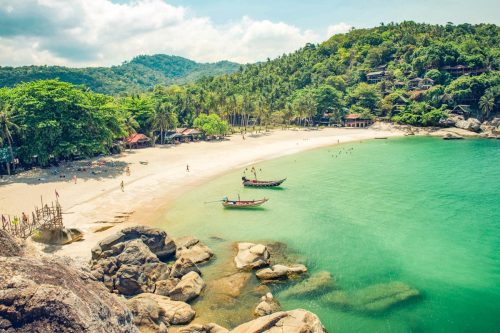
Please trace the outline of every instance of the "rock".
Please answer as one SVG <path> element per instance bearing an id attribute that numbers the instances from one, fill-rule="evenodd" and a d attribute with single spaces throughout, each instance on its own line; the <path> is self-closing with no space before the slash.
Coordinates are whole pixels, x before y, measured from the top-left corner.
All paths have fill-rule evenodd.
<path id="1" fill-rule="evenodd" d="M 133 317 L 128 308 L 114 295 L 109 293 L 103 285 L 95 280 L 89 272 L 83 270 L 68 259 L 56 257 L 49 258 L 41 256 L 37 258 L 27 257 L 0 257 L 0 332 L 17 332 L 21 333 L 42 332 L 125 333 L 132 333 L 139 332 L 133 324 Z"/>
<path id="2" fill-rule="evenodd" d="M 32 236 L 32 239 L 37 242 L 53 245 L 66 245 L 79 240 L 83 239 L 83 232 L 78 229 L 74 228 L 64 228 L 58 229 L 53 230 L 47 229 L 42 229 L 37 233 Z"/>
<path id="3" fill-rule="evenodd" d="M 22 247 L 18 241 L 14 238 L 10 236 L 7 232 L 1 229 L 0 230 L 0 256 L 6 257 L 19 256 L 23 255 L 24 252 Z"/>
<path id="4" fill-rule="evenodd" d="M 262 317 L 256 319 L 238 326 L 229 332 L 231 333 L 272 333 L 276 332 L 297 333 L 325 333 L 327 332 L 316 315 L 303 309 L 294 310 L 285 312 L 278 312 Z"/>
<path id="5" fill-rule="evenodd" d="M 135 227 L 124 228 L 119 232 L 104 239 L 98 245 L 92 249 L 92 259 L 102 258 L 102 252 L 113 251 L 117 249 L 117 245 L 133 240 L 141 240 L 145 245 L 149 247 L 150 251 L 156 255 L 161 260 L 165 260 L 174 255 L 175 253 L 175 249 L 173 241 L 167 237 L 167 235 L 165 231 L 159 229 L 142 226 L 133 226 Z"/>
<path id="6" fill-rule="evenodd" d="M 269 315 L 276 312 L 280 310 L 280 306 L 279 302 L 275 299 L 271 293 L 268 293 L 264 296 L 262 296 L 261 301 L 256 307 L 254 311 L 254 315 L 258 317 Z"/>
<path id="7" fill-rule="evenodd" d="M 209 283 L 209 288 L 215 293 L 223 294 L 234 298 L 239 297 L 241 293 L 244 288 L 248 283 L 251 277 L 251 274 L 247 272 L 240 272 L 214 280 Z"/>
<path id="8" fill-rule="evenodd" d="M 482 136 L 488 138 L 500 138 L 500 118 L 495 118 L 492 120 L 483 122 L 480 127 L 483 134 Z"/>
<path id="9" fill-rule="evenodd" d="M 330 272 L 319 272 L 289 288 L 281 293 L 280 292 L 280 297 L 296 297 L 294 298 L 308 297 L 314 295 L 324 294 L 330 291 L 335 288 L 335 283 Z"/>
<path id="10" fill-rule="evenodd" d="M 177 333 L 229 333 L 229 330 L 226 329 L 216 324 L 212 323 L 208 324 L 204 324 L 206 325 L 198 324 L 192 324 L 177 331 Z"/>
<path id="11" fill-rule="evenodd" d="M 480 121 L 474 118 L 469 118 L 466 120 L 460 120 L 456 121 L 455 126 L 455 127 L 460 128 L 471 131 L 475 132 L 479 132 L 481 124 Z"/>
<path id="12" fill-rule="evenodd" d="M 194 262 L 190 259 L 183 257 L 178 258 L 171 268 L 170 278 L 180 278 L 188 273 L 193 271 L 201 275 L 200 271 Z"/>
<path id="13" fill-rule="evenodd" d="M 442 138 L 445 140 L 459 140 L 464 139 L 463 137 L 455 133 L 446 133 L 446 135 Z"/>
<path id="14" fill-rule="evenodd" d="M 363 312 L 369 312 L 373 313 L 382 312 L 406 301 L 417 297 L 420 295 L 419 291 L 401 282 L 391 282 L 387 283 L 374 285 L 349 293 L 341 291 L 335 291 L 328 294 L 321 299 L 328 304 L 342 308 Z"/>
<path id="15" fill-rule="evenodd" d="M 183 237 L 175 240 L 177 248 L 176 258 L 185 258 L 190 260 L 194 263 L 197 264 L 205 262 L 211 259 L 214 254 L 210 248 L 203 243 L 197 239 L 192 237 Z"/>
<path id="16" fill-rule="evenodd" d="M 267 247 L 261 244 L 245 243 L 238 243 L 238 252 L 234 260 L 237 268 L 240 269 L 252 269 L 261 267 L 269 264 L 270 255 L 267 249 Z"/>
<path id="17" fill-rule="evenodd" d="M 265 268 L 257 271 L 256 276 L 261 280 L 269 281 L 270 280 L 283 280 L 291 278 L 307 272 L 307 268 L 304 265 L 298 264 L 289 266 L 281 265 L 275 265 L 270 268 Z"/>
<path id="18" fill-rule="evenodd" d="M 125 301 L 132 312 L 134 317 L 134 323 L 142 330 L 150 330 L 167 332 L 167 326 L 187 324 L 195 317 L 195 311 L 187 303 L 170 300 L 168 297 L 147 293 L 143 293 Z"/>
<path id="19" fill-rule="evenodd" d="M 169 278 L 170 271 L 167 264 L 160 262 L 156 255 L 152 253 L 149 247 L 144 244 L 142 240 L 137 239 L 123 243 L 119 243 L 114 245 L 108 250 L 101 253 L 100 258 L 92 261 L 91 268 L 94 275 L 97 279 L 103 281 L 110 291 L 116 291 L 125 295 L 133 295 L 144 292 L 154 292 L 157 281 L 166 280 Z"/>
<path id="20" fill-rule="evenodd" d="M 459 121 L 463 121 L 464 119 L 464 117 L 460 115 L 450 114 L 447 115 L 449 116 L 445 119 L 440 119 L 439 121 L 439 125 L 445 127 L 453 127 Z"/>
<path id="21" fill-rule="evenodd" d="M 156 282 L 155 294 L 166 296 L 169 296 L 170 290 L 171 290 L 176 287 L 177 284 L 179 283 L 180 279 L 176 278 L 170 278 L 167 280 L 163 280 Z"/>
<path id="22" fill-rule="evenodd" d="M 205 283 L 201 277 L 195 272 L 191 272 L 182 277 L 182 278 L 178 284 L 174 288 L 169 291 L 169 297 L 173 300 L 186 302 L 191 300 L 199 296 L 204 288 L 205 287 Z"/>

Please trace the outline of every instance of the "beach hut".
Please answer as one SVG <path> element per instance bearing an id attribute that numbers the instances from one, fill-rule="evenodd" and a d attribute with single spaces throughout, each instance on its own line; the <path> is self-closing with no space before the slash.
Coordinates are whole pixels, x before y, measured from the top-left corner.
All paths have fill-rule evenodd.
<path id="1" fill-rule="evenodd" d="M 125 139 L 125 146 L 131 149 L 134 148 L 141 148 L 145 147 L 150 146 L 151 142 L 151 139 L 145 135 L 141 133 L 137 133 L 132 135 Z"/>
<path id="2" fill-rule="evenodd" d="M 368 117 L 363 116 L 360 114 L 350 114 L 344 117 L 344 126 L 346 127 L 355 128 L 366 127 L 371 125 L 372 123 L 372 119 Z"/>

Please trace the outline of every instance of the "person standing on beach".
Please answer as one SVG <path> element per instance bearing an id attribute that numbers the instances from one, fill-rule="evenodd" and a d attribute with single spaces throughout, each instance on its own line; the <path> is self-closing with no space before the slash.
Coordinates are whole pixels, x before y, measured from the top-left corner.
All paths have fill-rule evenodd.
<path id="1" fill-rule="evenodd" d="M 122 193 L 123 191 L 124 193 L 124 181 L 122 180 L 120 185 Z"/>
<path id="2" fill-rule="evenodd" d="M 131 175 L 130 168 L 131 167 L 127 166 L 126 171 L 126 175 L 129 176 Z"/>
<path id="3" fill-rule="evenodd" d="M 74 184 L 78 183 L 77 182 L 77 177 L 75 174 L 73 177 Z"/>
<path id="4" fill-rule="evenodd" d="M 189 170 L 189 166 L 187 163 L 186 168 L 186 172 L 187 172 L 191 171 Z"/>

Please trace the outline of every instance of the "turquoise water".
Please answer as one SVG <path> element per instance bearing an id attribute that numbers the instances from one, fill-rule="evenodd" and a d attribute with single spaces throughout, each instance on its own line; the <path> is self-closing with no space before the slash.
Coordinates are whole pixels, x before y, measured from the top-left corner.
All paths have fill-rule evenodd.
<path id="1" fill-rule="evenodd" d="M 216 236 L 229 242 L 247 240 L 274 240 L 283 242 L 303 256 L 311 272 L 330 271 L 341 290 L 352 291 L 377 283 L 400 281 L 418 289 L 423 297 L 377 315 L 344 310 L 323 304 L 317 297 L 299 300 L 281 298 L 276 294 L 285 309 L 306 308 L 318 314 L 329 332 L 499 332 L 500 325 L 500 140 L 478 140 L 446 141 L 440 139 L 414 137 L 383 140 L 375 140 L 320 149 L 257 164 L 257 169 L 262 168 L 261 179 L 288 176 L 282 190 L 265 190 L 242 188 L 240 181 L 242 170 L 226 175 L 200 187 L 178 199 L 157 224 L 175 235 L 195 235 L 217 250 L 228 249 L 210 237 Z M 223 210 L 219 204 L 203 204 L 209 200 L 216 200 L 226 195 L 233 197 L 250 198 L 271 198 L 262 210 L 254 211 Z"/>

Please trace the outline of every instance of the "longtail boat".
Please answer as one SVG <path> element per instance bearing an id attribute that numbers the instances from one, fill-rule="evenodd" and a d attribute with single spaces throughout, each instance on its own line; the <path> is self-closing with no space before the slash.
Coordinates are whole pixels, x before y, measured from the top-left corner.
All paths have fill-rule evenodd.
<path id="1" fill-rule="evenodd" d="M 242 200 L 229 200 L 228 198 L 224 198 L 222 202 L 223 207 L 226 208 L 247 208 L 258 207 L 260 206 L 269 200 L 269 199 L 266 198 L 258 200 L 246 200 L 248 201 Z"/>
<path id="2" fill-rule="evenodd" d="M 280 186 L 286 179 L 286 178 L 279 180 L 269 181 L 265 181 L 253 179 L 253 180 L 242 177 L 242 181 L 244 186 L 251 187 L 273 187 Z"/>

